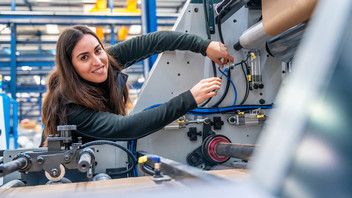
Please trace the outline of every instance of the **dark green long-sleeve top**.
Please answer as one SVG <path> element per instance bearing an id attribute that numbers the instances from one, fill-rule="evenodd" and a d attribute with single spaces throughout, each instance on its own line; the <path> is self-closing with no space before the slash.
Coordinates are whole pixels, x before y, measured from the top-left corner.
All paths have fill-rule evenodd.
<path id="1" fill-rule="evenodd" d="M 152 133 L 160 129 L 186 113 L 190 110 L 198 106 L 189 90 L 171 99 L 171 100 L 160 106 L 146 111 L 126 116 L 100 111 L 98 112 L 86 107 L 74 104 L 69 104 L 70 113 L 68 115 L 68 124 L 77 125 L 77 130 L 73 132 L 73 138 L 76 139 L 78 135 L 83 138 L 83 142 L 86 142 L 97 139 L 120 140 L 128 140 L 140 138 Z M 206 50 L 211 40 L 206 40 L 198 36 L 170 31 L 161 31 L 144 35 L 122 42 L 108 48 L 108 53 L 114 57 L 119 62 L 124 69 L 152 55 L 166 51 L 179 50 L 188 50 L 206 55 Z M 115 81 L 121 89 L 125 84 L 127 79 L 125 74 L 115 71 Z"/>

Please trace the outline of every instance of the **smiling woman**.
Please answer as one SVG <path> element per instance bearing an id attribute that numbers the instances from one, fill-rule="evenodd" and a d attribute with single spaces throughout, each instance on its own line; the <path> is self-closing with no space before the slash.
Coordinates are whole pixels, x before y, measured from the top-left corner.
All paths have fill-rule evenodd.
<path id="1" fill-rule="evenodd" d="M 43 103 L 43 114 L 44 132 L 42 146 L 47 135 L 58 134 L 57 126 L 67 124 L 76 125 L 78 129 L 72 132 L 74 143 L 78 136 L 82 137 L 83 143 L 97 139 L 120 140 L 128 140 L 140 138 L 159 130 L 209 98 L 215 96 L 217 92 L 212 91 L 220 89 L 222 79 L 216 78 L 203 79 L 191 89 L 173 98 L 165 104 L 155 108 L 132 115 L 126 116 L 126 108 L 129 101 L 127 84 L 127 75 L 120 71 L 150 56 L 164 51 L 177 50 L 189 50 L 206 55 L 220 65 L 229 60 L 233 62 L 233 57 L 229 55 L 226 48 L 222 43 L 210 41 L 194 35 L 170 31 L 162 31 L 136 37 L 117 44 L 106 49 L 95 33 L 86 26 L 72 26 L 63 31 L 58 40 L 56 48 L 56 69 L 50 76 L 48 82 L 48 92 Z"/>
<path id="2" fill-rule="evenodd" d="M 89 34 L 85 34 L 82 38 L 76 45 L 72 53 L 72 63 L 75 69 L 80 76 L 84 79 L 88 81 L 96 83 L 100 83 L 104 82 L 107 78 L 108 58 L 106 52 L 102 48 L 102 47 L 96 38 Z"/>

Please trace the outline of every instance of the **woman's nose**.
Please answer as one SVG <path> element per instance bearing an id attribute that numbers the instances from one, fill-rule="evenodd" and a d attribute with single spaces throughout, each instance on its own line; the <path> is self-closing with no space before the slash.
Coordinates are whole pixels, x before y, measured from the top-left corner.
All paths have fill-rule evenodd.
<path id="1" fill-rule="evenodd" d="M 101 60 L 100 60 L 99 56 L 94 55 L 93 58 L 93 64 L 96 65 L 100 65 L 101 64 Z"/>

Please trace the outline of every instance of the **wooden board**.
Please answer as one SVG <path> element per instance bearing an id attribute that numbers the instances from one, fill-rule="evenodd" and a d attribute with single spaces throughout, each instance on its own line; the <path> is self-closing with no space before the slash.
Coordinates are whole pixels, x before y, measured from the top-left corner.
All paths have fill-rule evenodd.
<path id="1" fill-rule="evenodd" d="M 186 185 L 181 182 L 173 180 L 157 184 L 148 176 L 141 177 L 136 177 L 103 181 L 74 183 L 55 185 L 45 185 L 26 187 L 21 187 L 9 189 L 0 189 L 0 198 L 15 197 L 19 198 L 22 197 L 28 198 L 33 197 L 37 198 L 40 197 L 46 197 L 50 195 L 54 195 L 56 197 L 69 197 L 76 196 L 78 197 L 91 195 L 112 193 L 117 195 L 120 194 L 126 194 L 130 192 L 153 192 L 165 189 L 166 188 L 191 188 L 191 186 Z M 246 170 L 242 169 L 230 169 L 226 170 L 207 171 L 209 173 L 225 179 L 230 181 L 228 182 L 238 181 L 247 177 Z"/>

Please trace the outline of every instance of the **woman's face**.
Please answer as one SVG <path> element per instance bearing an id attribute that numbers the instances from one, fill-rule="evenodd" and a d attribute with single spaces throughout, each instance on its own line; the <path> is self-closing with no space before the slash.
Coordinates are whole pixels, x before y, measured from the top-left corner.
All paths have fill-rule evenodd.
<path id="1" fill-rule="evenodd" d="M 85 34 L 77 43 L 72 52 L 72 63 L 75 69 L 82 78 L 88 81 L 96 83 L 100 83 L 104 82 L 107 78 L 108 64 L 108 59 L 107 55 L 98 41 L 95 37 L 89 34 Z"/>

